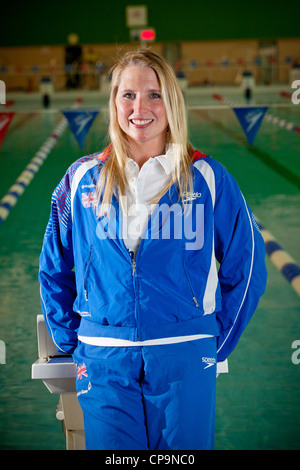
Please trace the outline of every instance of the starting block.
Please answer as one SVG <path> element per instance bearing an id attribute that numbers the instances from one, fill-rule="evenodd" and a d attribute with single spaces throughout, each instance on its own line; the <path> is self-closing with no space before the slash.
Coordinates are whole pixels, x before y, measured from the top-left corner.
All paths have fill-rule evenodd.
<path id="1" fill-rule="evenodd" d="M 50 393 L 60 395 L 56 413 L 57 420 L 63 421 L 63 427 L 66 438 L 66 446 L 67 450 L 85 450 L 84 424 L 82 411 L 77 398 L 76 387 L 76 367 L 71 356 L 67 356 L 59 353 L 48 332 L 43 315 L 37 315 L 38 354 L 39 358 L 32 365 L 32 379 L 41 379 Z"/>

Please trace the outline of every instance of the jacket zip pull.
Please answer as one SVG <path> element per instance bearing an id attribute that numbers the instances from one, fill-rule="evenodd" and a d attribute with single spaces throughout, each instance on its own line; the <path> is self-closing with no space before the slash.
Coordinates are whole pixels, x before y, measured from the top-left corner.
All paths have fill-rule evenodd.
<path id="1" fill-rule="evenodd" d="M 133 251 L 129 251 L 130 257 L 131 257 L 132 265 L 132 274 L 134 278 L 136 275 L 136 265 L 135 256 Z"/>
<path id="2" fill-rule="evenodd" d="M 132 261 L 133 276 L 134 278 L 136 275 L 136 262 L 134 258 Z"/>
<path id="3" fill-rule="evenodd" d="M 197 308 L 198 306 L 199 308 L 199 305 L 197 300 L 194 295 L 193 300 L 195 304 Z"/>
<path id="4" fill-rule="evenodd" d="M 88 302 L 88 296 L 87 291 L 88 290 L 84 289 L 84 293 L 85 301 Z"/>

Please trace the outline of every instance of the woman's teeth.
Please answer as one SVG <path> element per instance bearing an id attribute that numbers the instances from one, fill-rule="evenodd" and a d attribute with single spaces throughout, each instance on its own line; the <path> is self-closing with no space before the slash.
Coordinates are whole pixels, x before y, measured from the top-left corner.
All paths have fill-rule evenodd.
<path id="1" fill-rule="evenodd" d="M 144 120 L 132 119 L 131 122 L 136 125 L 145 125 L 150 123 L 151 121 L 152 123 L 152 119 L 146 120 Z"/>

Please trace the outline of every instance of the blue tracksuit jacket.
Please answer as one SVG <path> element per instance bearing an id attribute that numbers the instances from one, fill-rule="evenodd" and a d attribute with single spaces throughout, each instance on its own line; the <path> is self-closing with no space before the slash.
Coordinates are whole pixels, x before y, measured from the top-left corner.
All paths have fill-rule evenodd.
<path id="1" fill-rule="evenodd" d="M 107 152 L 94 154 L 80 159 L 71 166 L 53 193 L 50 218 L 46 231 L 41 255 L 39 276 L 43 311 L 49 332 L 59 351 L 71 354 L 76 347 L 78 335 L 118 338 L 136 341 L 199 334 L 218 335 L 218 361 L 224 361 L 234 348 L 255 310 L 266 285 L 265 246 L 256 222 L 236 182 L 223 166 L 213 159 L 196 151 L 192 160 L 194 182 L 193 193 L 183 195 L 192 208 L 182 212 L 175 185 L 162 197 L 152 214 L 139 247 L 135 261 L 131 257 L 122 240 L 122 216 L 118 199 L 113 197 L 109 218 L 98 216 L 96 186 Z"/>

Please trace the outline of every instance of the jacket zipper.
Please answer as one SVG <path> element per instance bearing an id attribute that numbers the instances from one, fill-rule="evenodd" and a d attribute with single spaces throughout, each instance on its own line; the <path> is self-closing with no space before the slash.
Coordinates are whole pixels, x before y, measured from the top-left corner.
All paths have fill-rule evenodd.
<path id="1" fill-rule="evenodd" d="M 188 274 L 185 261 L 185 251 L 183 248 L 183 266 L 186 278 L 188 282 L 189 287 L 192 297 L 193 302 L 194 302 L 196 307 L 198 308 L 199 306 L 199 304 L 195 295 L 194 292 L 189 275 Z"/>
<path id="2" fill-rule="evenodd" d="M 137 325 L 137 331 L 138 329 L 138 317 L 137 298 L 137 286 L 136 279 L 137 275 L 136 270 L 136 260 L 133 252 L 130 252 L 130 254 L 132 265 L 132 269 L 133 285 L 135 297 L 135 314 Z M 137 341 L 139 341 L 139 337 L 137 333 Z"/>
<path id="3" fill-rule="evenodd" d="M 134 258 L 132 261 L 132 274 L 135 279 L 136 276 L 136 262 Z"/>
<path id="4" fill-rule="evenodd" d="M 88 298 L 87 285 L 87 278 L 89 270 L 89 269 L 91 262 L 92 255 L 94 247 L 92 246 L 91 246 L 88 260 L 86 266 L 84 278 L 84 294 L 86 302 L 88 302 Z"/>

